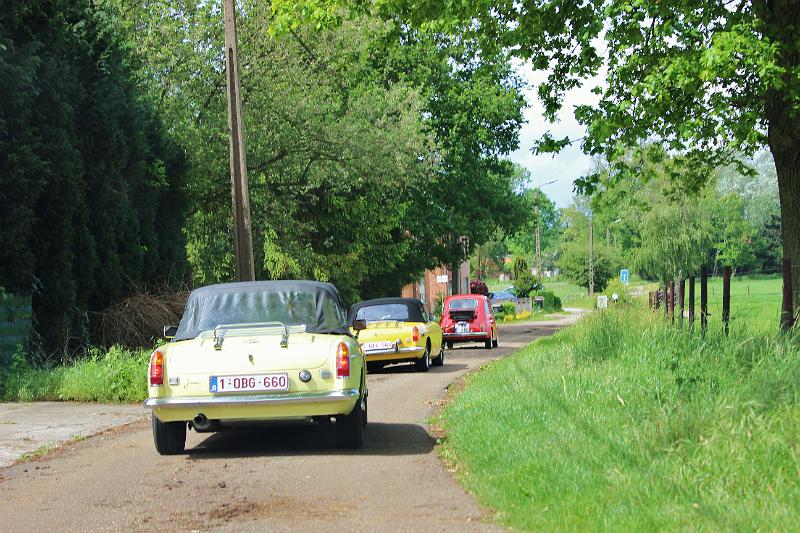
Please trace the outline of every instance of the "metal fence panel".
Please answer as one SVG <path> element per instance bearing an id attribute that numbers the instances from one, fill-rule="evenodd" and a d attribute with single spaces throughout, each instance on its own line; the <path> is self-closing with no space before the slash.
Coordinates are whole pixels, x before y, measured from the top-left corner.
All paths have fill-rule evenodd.
<path id="1" fill-rule="evenodd" d="M 30 296 L 21 296 L 10 294 L 0 294 L 0 355 L 6 355 L 14 352 L 18 346 L 26 344 L 30 336 L 32 328 L 32 305 Z"/>

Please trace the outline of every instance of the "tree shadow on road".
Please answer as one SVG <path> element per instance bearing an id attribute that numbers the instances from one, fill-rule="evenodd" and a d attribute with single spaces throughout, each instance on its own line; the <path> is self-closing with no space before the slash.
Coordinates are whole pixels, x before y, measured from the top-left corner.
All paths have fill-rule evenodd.
<path id="1" fill-rule="evenodd" d="M 413 363 L 400 363 L 398 364 L 394 364 L 378 369 L 373 369 L 369 370 L 368 375 L 393 374 L 410 374 L 419 373 L 422 375 L 426 374 L 418 371 Z M 467 364 L 451 364 L 446 362 L 442 367 L 432 367 L 428 372 L 443 373 L 459 372 L 467 368 Z"/>
<path id="2" fill-rule="evenodd" d="M 187 451 L 190 460 L 242 457 L 314 455 L 383 455 L 388 456 L 429 454 L 437 441 L 423 427 L 415 424 L 370 422 L 365 431 L 363 448 L 356 450 L 337 449 L 334 424 L 323 424 L 309 423 L 248 425 L 235 428 L 227 428 L 222 431 L 211 434 L 197 446 Z"/>

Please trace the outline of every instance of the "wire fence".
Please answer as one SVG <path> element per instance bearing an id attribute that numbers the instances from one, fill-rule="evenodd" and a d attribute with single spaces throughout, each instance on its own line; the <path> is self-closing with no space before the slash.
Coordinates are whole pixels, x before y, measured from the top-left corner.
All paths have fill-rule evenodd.
<path id="1" fill-rule="evenodd" d="M 21 296 L 10 294 L 0 294 L 0 356 L 5 356 L 17 350 L 19 346 L 24 346 L 29 340 L 32 329 L 32 304 L 30 296 Z M 6 357 L 0 357 L 1 363 Z"/>

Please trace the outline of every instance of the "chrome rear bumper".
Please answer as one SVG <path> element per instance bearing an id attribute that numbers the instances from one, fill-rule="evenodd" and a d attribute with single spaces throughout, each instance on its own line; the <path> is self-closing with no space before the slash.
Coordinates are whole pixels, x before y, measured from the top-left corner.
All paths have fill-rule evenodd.
<path id="1" fill-rule="evenodd" d="M 152 409 L 171 408 L 239 407 L 244 406 L 273 405 L 294 405 L 310 403 L 317 403 L 338 402 L 359 397 L 359 389 L 345 389 L 336 391 L 309 393 L 270 394 L 249 394 L 201 397 L 184 397 L 150 398 L 144 401 L 144 407 Z"/>
<path id="2" fill-rule="evenodd" d="M 443 339 L 468 338 L 485 338 L 490 337 L 491 333 L 483 331 L 485 332 L 474 332 L 452 333 L 443 333 Z"/>
<path id="3" fill-rule="evenodd" d="M 423 350 L 423 347 L 412 346 L 414 347 L 395 348 L 391 348 L 363 351 L 365 356 L 377 355 L 398 354 L 400 355 L 405 354 L 416 352 Z"/>

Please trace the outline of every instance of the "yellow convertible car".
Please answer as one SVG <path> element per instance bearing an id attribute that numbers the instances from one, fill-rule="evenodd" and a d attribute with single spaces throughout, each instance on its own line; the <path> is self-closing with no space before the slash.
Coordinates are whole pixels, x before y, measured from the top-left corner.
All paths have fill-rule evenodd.
<path id="1" fill-rule="evenodd" d="M 303 419 L 325 423 L 334 418 L 338 446 L 356 448 L 361 446 L 367 419 L 367 396 L 365 362 L 359 344 L 347 327 L 346 315 L 336 288 L 332 284 L 307 281 L 265 281 L 220 284 L 197 289 L 190 294 L 180 325 L 165 328 L 165 336 L 173 340 L 152 352 L 149 368 L 149 397 L 143 405 L 152 410 L 152 428 L 156 451 L 162 454 L 175 454 L 184 451 L 187 427 L 200 432 L 212 431 L 243 421 Z"/>
<path id="2" fill-rule="evenodd" d="M 378 370 L 388 363 L 405 362 L 413 362 L 419 371 L 427 371 L 432 365 L 439 366 L 444 364 L 444 355 L 441 326 L 428 316 L 421 301 L 413 298 L 384 298 L 360 302 L 351 307 L 347 321 L 352 325 L 357 324 L 360 328 L 365 325 L 359 321 L 366 321 L 366 329 L 355 332 L 370 370 Z"/>

